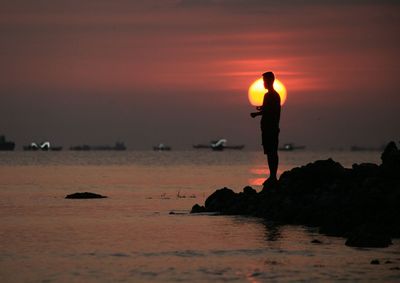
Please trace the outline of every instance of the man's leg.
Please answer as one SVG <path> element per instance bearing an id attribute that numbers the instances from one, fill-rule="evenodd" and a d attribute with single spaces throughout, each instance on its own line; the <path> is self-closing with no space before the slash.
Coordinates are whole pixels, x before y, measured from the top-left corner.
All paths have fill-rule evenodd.
<path id="1" fill-rule="evenodd" d="M 267 154 L 268 164 L 270 172 L 270 174 L 269 179 L 276 180 L 277 180 L 277 174 L 279 159 L 277 151 L 274 151 Z"/>

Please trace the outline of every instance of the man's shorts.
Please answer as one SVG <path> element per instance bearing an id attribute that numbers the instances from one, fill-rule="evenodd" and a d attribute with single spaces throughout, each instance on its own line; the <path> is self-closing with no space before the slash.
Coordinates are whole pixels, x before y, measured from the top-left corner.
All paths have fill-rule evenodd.
<path id="1" fill-rule="evenodd" d="M 262 145 L 264 150 L 264 154 L 276 153 L 278 150 L 279 138 L 279 134 L 280 130 L 278 129 L 271 130 L 269 129 L 262 129 Z"/>

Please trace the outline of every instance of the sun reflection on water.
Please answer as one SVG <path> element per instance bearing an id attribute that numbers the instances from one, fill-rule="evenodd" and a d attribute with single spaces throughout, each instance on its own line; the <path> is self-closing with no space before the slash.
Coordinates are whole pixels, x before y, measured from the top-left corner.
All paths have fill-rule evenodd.
<path id="1" fill-rule="evenodd" d="M 249 173 L 253 176 L 248 179 L 248 181 L 249 185 L 254 186 L 261 186 L 266 179 L 268 178 L 269 174 L 269 170 L 267 166 L 261 166 L 263 167 L 257 166 L 259 167 L 254 167 L 249 169 Z M 279 170 L 278 168 L 278 176 L 282 174 L 284 170 Z"/>

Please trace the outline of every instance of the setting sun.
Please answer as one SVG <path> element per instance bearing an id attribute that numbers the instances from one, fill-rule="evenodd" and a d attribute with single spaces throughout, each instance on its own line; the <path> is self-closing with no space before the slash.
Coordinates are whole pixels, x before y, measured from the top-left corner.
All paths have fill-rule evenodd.
<path id="1" fill-rule="evenodd" d="M 252 106 L 261 106 L 263 102 L 263 98 L 266 92 L 266 89 L 264 88 L 263 79 L 261 78 L 251 83 L 253 84 L 249 87 L 248 94 L 248 98 Z M 285 103 L 287 95 L 287 91 L 285 87 L 279 80 L 275 79 L 274 84 L 274 89 L 279 93 L 281 100 L 281 106 Z"/>

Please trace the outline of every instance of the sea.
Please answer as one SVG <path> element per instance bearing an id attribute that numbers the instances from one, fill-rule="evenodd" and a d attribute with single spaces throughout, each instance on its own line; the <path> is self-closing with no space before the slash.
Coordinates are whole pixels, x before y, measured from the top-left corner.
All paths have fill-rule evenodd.
<path id="1" fill-rule="evenodd" d="M 195 150 L 166 152 L 144 151 L 120 151 L 0 152 L 0 282 L 322 282 L 346 281 L 351 282 L 400 282 L 400 239 L 395 239 L 390 247 L 373 249 L 346 247 L 344 238 L 320 235 L 317 228 L 301 226 L 278 225 L 265 219 L 241 216 L 226 216 L 211 214 L 190 214 L 191 207 L 196 203 L 203 204 L 208 195 L 221 187 L 228 187 L 239 193 L 247 184 L 259 191 L 268 171 L 265 156 L 260 151 L 222 151 Z M 280 153 L 280 172 L 320 159 L 332 158 L 346 167 L 351 167 L 353 163 L 371 162 L 380 163 L 380 151 L 316 151 L 300 150 Z M 87 191 L 107 195 L 107 199 L 65 200 L 67 194 Z M 370 264 L 376 258 L 380 264 Z M 322 244 L 311 243 L 318 239 Z"/>

